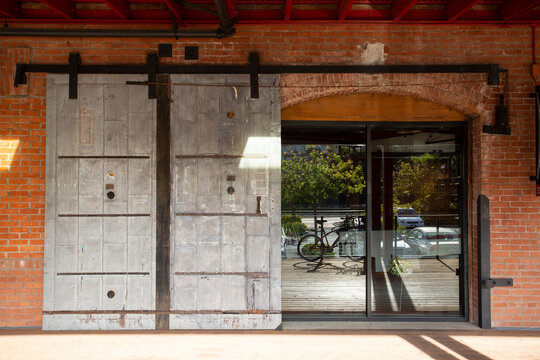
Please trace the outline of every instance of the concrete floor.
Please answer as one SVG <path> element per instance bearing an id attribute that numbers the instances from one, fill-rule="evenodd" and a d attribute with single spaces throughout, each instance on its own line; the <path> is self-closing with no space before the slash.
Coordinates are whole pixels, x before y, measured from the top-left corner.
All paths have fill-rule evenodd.
<path id="1" fill-rule="evenodd" d="M 44 332 L 37 330 L 0 330 L 0 360 L 53 359 L 105 359 L 110 360 L 127 359 L 283 359 L 384 359 L 417 360 L 428 359 L 445 360 L 468 359 L 493 360 L 540 359 L 540 332 L 527 331 L 439 330 L 387 330 L 297 331 L 290 330 L 278 331 L 204 331 L 136 332 Z"/>

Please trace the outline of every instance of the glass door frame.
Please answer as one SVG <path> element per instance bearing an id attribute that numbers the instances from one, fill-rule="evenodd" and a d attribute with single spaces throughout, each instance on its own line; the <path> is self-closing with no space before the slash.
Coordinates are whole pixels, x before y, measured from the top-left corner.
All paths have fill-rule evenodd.
<path id="1" fill-rule="evenodd" d="M 283 321 L 415 321 L 440 321 L 453 322 L 468 321 L 469 315 L 469 253 L 468 249 L 469 237 L 469 208 L 470 204 L 468 184 L 469 180 L 469 122 L 434 122 L 355 122 L 355 126 L 365 126 L 366 136 L 366 241 L 365 247 L 366 253 L 366 289 L 366 305 L 365 314 L 357 313 L 326 314 L 320 313 L 301 314 L 287 313 L 282 314 Z M 373 214 L 371 210 L 373 205 L 373 180 L 372 131 L 380 129 L 404 129 L 435 130 L 441 128 L 454 129 L 462 134 L 462 139 L 459 150 L 461 179 L 459 189 L 459 214 L 461 221 L 461 252 L 459 264 L 459 315 L 438 313 L 432 315 L 420 314 L 374 314 L 372 310 L 372 257 Z M 332 127 L 339 127 L 341 122 L 324 121 L 324 122 L 317 121 L 317 125 L 326 125 Z M 314 122 L 293 121 L 297 124 L 302 123 L 307 127 Z"/>

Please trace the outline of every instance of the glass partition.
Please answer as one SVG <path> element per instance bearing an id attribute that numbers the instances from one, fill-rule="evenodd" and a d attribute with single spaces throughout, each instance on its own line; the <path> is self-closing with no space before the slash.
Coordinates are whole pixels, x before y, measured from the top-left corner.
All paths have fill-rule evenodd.
<path id="1" fill-rule="evenodd" d="M 320 125 L 285 130 L 282 142 L 282 309 L 284 313 L 336 313 L 343 312 L 364 314 L 366 307 L 365 295 L 366 187 L 366 150 L 364 129 L 342 129 L 339 134 Z"/>
<path id="2" fill-rule="evenodd" d="M 461 126 L 435 125 L 411 128 L 397 126 L 384 128 L 376 124 L 366 126 L 342 122 L 302 122 L 282 121 L 282 232 L 281 241 L 282 273 L 282 309 L 284 314 L 321 313 L 342 313 L 362 315 L 461 315 L 464 298 L 462 249 L 463 205 L 463 138 L 465 131 Z M 368 184 L 370 191 L 368 203 Z"/>
<path id="3" fill-rule="evenodd" d="M 460 314 L 460 288 L 459 273 L 461 250 L 460 192 L 461 188 L 461 137 L 458 132 L 446 130 L 389 129 L 374 129 L 372 133 L 371 150 L 372 164 L 373 218 L 371 244 L 373 264 L 372 271 L 372 297 L 371 308 L 374 314 L 420 314 L 441 313 Z"/>

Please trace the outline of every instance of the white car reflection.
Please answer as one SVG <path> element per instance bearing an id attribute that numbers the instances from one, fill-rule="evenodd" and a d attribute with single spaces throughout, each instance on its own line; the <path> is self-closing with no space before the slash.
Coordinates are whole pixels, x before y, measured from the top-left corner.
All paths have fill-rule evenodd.
<path id="1" fill-rule="evenodd" d="M 423 227 L 417 227 L 409 232 L 405 237 L 404 241 L 409 246 L 411 254 L 423 255 L 440 256 L 459 255 L 461 252 L 461 235 L 456 230 L 451 228 Z"/>

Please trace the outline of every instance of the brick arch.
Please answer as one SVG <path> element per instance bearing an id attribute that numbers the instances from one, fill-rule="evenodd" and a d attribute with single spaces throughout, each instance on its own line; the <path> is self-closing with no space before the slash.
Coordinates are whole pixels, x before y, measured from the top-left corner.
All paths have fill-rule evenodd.
<path id="1" fill-rule="evenodd" d="M 283 108 L 314 99 L 328 96 L 355 93 L 385 93 L 408 96 L 440 104 L 461 112 L 468 116 L 475 117 L 484 115 L 487 103 L 492 95 L 492 90 L 487 84 L 487 80 L 485 74 L 378 74 L 374 75 L 368 74 L 286 74 L 281 77 L 281 107 Z"/>

